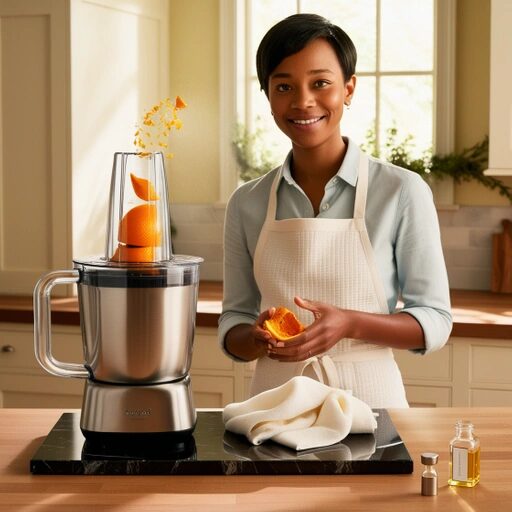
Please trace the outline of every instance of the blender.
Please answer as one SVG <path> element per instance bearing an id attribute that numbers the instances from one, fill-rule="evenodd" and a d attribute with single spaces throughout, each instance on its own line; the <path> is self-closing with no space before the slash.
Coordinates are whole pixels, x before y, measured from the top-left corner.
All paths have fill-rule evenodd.
<path id="1" fill-rule="evenodd" d="M 196 412 L 193 404 L 189 373 L 192 358 L 199 276 L 199 265 L 203 260 L 198 257 L 172 254 L 172 248 L 167 185 L 163 153 L 115 153 L 111 182 L 105 255 L 86 259 L 73 259 L 73 269 L 51 272 L 40 279 L 34 290 L 34 333 L 36 358 L 41 366 L 53 375 L 86 379 L 79 426 L 87 440 L 148 439 L 186 439 L 192 434 L 196 421 Z M 50 295 L 54 285 L 77 283 L 84 360 L 82 364 L 59 361 L 52 355 Z"/>

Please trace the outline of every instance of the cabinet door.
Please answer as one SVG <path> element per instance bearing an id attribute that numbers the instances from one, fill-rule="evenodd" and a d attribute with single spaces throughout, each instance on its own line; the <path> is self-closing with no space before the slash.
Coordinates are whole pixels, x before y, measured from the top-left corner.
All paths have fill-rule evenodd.
<path id="1" fill-rule="evenodd" d="M 411 385 L 406 384 L 405 387 L 407 399 L 410 407 L 450 407 L 452 404 L 452 389 L 450 386 L 442 387 L 431 386 Z"/>
<path id="2" fill-rule="evenodd" d="M 49 0 L 21 0 L 0 2 L 0 74 L 1 78 L 0 117 L 0 243 L 2 254 L 0 261 L 0 293 L 15 294 L 31 293 L 38 276 L 52 269 L 69 267 L 71 259 L 70 224 L 71 220 L 70 181 L 70 155 L 69 122 L 70 104 L 68 64 L 69 44 L 69 20 L 68 3 Z M 65 293 L 65 287 L 59 287 L 55 293 Z"/>
<path id="3" fill-rule="evenodd" d="M 234 401 L 234 377 L 227 376 L 197 375 L 192 372 L 191 379 L 191 383 L 193 394 L 194 403 L 195 407 L 204 408 L 215 408 L 222 407 Z"/>
<path id="4" fill-rule="evenodd" d="M 12 408 L 32 408 L 46 407 L 59 408 L 81 408 L 84 380 L 64 378 L 50 375 L 42 369 L 36 360 L 34 352 L 33 330 L 31 325 L 17 324 L 1 324 L 0 329 L 0 406 Z M 79 327 L 55 326 L 52 335 L 52 352 L 56 358 L 63 361 L 80 363 L 83 361 L 81 336 Z"/>
<path id="5" fill-rule="evenodd" d="M 510 50 L 512 43 L 512 33 L 510 29 L 512 22 L 512 3 L 508 0 L 491 0 L 491 19 L 490 44 L 491 48 L 490 63 L 490 115 L 489 138 L 489 169 L 486 173 L 493 175 L 505 175 L 512 176 L 512 147 L 510 143 L 512 136 L 512 122 L 511 117 L 512 101 L 510 95 L 510 81 L 512 77 L 512 54 Z"/>
<path id="6" fill-rule="evenodd" d="M 9 408 L 80 408 L 82 404 L 83 389 L 84 383 L 82 379 L 68 379 L 43 375 L 39 376 L 25 374 L 11 373 L 2 371 L 0 374 L 0 407 Z"/>

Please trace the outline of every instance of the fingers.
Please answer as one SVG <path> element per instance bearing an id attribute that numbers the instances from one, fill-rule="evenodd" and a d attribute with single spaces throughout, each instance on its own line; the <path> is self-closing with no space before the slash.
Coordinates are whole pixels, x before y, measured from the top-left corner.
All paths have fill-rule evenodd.
<path id="1" fill-rule="evenodd" d="M 322 316 L 322 312 L 325 308 L 326 305 L 320 302 L 311 300 L 296 296 L 294 297 L 294 301 L 296 305 L 313 313 L 315 320 L 316 320 Z"/>
<path id="2" fill-rule="evenodd" d="M 296 351 L 292 352 L 284 352 L 277 348 L 273 348 L 268 350 L 268 356 L 272 359 L 278 360 L 282 362 L 294 362 L 303 361 L 320 353 L 322 353 L 318 351 L 318 347 L 314 347 L 308 348 L 308 345 L 301 345 Z"/>
<path id="3" fill-rule="evenodd" d="M 276 308 L 272 307 L 268 309 L 261 312 L 256 321 L 257 325 L 263 325 L 263 321 L 270 319 L 275 314 Z"/>
<path id="4" fill-rule="evenodd" d="M 318 309 L 315 302 L 295 295 L 294 300 L 295 304 L 304 309 L 306 309 L 310 311 L 315 311 Z"/>

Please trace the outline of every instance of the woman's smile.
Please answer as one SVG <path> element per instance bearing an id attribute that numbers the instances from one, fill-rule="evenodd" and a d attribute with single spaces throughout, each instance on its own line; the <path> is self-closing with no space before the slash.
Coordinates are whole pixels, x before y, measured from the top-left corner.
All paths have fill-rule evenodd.
<path id="1" fill-rule="evenodd" d="M 325 118 L 325 116 L 319 116 L 317 117 L 310 118 L 304 119 L 290 119 L 290 122 L 297 125 L 302 126 L 307 126 L 312 125 L 317 123 L 321 120 Z"/>

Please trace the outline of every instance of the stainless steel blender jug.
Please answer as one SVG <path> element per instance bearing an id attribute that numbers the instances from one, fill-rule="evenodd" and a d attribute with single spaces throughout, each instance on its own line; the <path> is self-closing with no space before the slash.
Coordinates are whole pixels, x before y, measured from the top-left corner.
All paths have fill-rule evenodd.
<path id="1" fill-rule="evenodd" d="M 105 256 L 88 259 L 74 259 L 74 270 L 51 272 L 40 279 L 34 291 L 34 330 L 36 358 L 43 368 L 56 376 L 86 378 L 80 424 L 87 439 L 133 437 L 186 436 L 193 431 L 196 420 L 188 373 L 191 365 L 201 257 L 172 255 L 168 195 L 163 156 L 160 152 L 143 156 L 136 153 L 116 153 L 114 158 Z M 56 360 L 51 350 L 50 294 L 55 284 L 77 283 L 84 358 L 84 364 L 69 363 Z"/>

